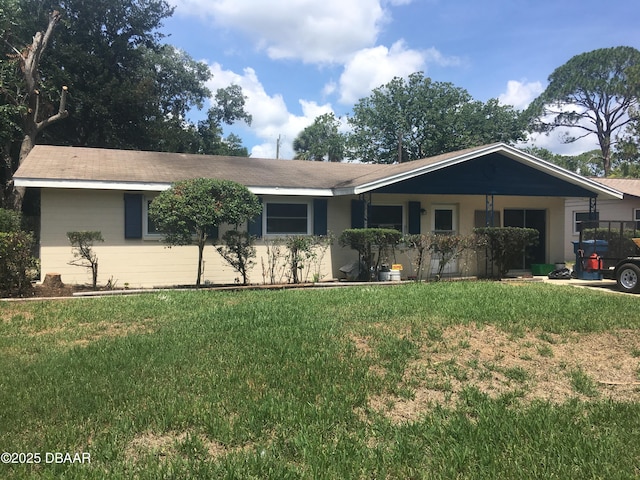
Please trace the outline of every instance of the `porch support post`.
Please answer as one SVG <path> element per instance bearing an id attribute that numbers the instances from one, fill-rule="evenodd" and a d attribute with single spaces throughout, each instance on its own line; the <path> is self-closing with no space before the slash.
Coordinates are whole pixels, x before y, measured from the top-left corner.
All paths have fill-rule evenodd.
<path id="1" fill-rule="evenodd" d="M 494 227 L 494 194 L 486 194 L 485 199 L 485 203 L 486 207 L 485 212 L 485 227 Z"/>
<path id="2" fill-rule="evenodd" d="M 369 192 L 368 199 L 367 201 L 366 195 L 363 195 L 363 200 L 365 203 L 364 216 L 365 214 L 364 222 L 365 228 L 369 228 L 369 224 L 370 210 L 372 203 L 372 192 Z"/>
<path id="3" fill-rule="evenodd" d="M 589 200 L 589 220 L 596 220 L 597 206 L 597 197 L 590 197 Z"/>

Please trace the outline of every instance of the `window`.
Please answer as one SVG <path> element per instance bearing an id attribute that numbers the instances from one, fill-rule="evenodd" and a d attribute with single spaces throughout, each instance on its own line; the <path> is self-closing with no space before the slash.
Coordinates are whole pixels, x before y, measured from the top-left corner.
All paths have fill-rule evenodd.
<path id="1" fill-rule="evenodd" d="M 449 209 L 435 209 L 434 212 L 434 230 L 437 232 L 449 232 L 453 230 L 453 211 Z"/>
<path id="2" fill-rule="evenodd" d="M 574 234 L 579 234 L 580 232 L 579 222 L 585 222 L 591 220 L 599 221 L 599 212 L 595 212 L 594 218 L 590 218 L 590 212 L 574 212 Z"/>
<path id="3" fill-rule="evenodd" d="M 438 234 L 452 234 L 456 232 L 458 228 L 457 221 L 458 213 L 457 215 L 458 208 L 455 204 L 445 205 L 437 204 L 432 206 L 431 211 L 431 232 Z"/>
<path id="4" fill-rule="evenodd" d="M 486 226 L 487 222 L 487 215 L 491 216 L 491 212 L 487 212 L 486 210 L 474 210 L 474 228 L 482 228 Z M 493 210 L 493 224 L 487 226 L 494 227 L 501 227 L 501 211 L 497 210 Z"/>
<path id="5" fill-rule="evenodd" d="M 151 239 L 155 239 L 160 238 L 162 234 L 158 230 L 156 226 L 153 221 L 149 217 L 149 209 L 152 202 L 155 197 L 150 197 L 144 196 L 143 201 L 142 229 L 143 233 L 143 238 Z"/>
<path id="6" fill-rule="evenodd" d="M 265 217 L 266 227 L 266 234 L 273 235 L 280 235 L 299 234 L 304 235 L 309 234 L 309 205 L 306 203 L 267 203 L 265 207 L 266 213 Z"/>
<path id="7" fill-rule="evenodd" d="M 394 229 L 403 232 L 403 207 L 400 205 L 392 206 L 394 205 L 370 205 L 368 215 L 368 228 L 385 228 Z"/>
<path id="8" fill-rule="evenodd" d="M 152 199 L 145 199 L 147 208 L 145 212 L 144 218 L 146 219 L 145 226 L 146 224 L 145 232 L 144 230 L 145 235 L 159 235 L 160 233 L 157 228 L 153 221 L 150 219 L 148 214 L 150 205 L 151 205 Z"/>
<path id="9" fill-rule="evenodd" d="M 640 229 L 640 209 L 634 209 L 634 220 L 636 223 L 636 229 Z"/>

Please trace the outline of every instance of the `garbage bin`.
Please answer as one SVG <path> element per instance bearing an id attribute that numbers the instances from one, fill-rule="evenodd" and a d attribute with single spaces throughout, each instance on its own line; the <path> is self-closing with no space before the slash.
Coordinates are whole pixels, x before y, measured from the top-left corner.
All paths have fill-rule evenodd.
<path id="1" fill-rule="evenodd" d="M 608 242 L 605 240 L 588 240 L 580 242 L 573 241 L 574 253 L 576 256 L 574 271 L 576 278 L 586 280 L 602 280 L 603 277 L 601 272 L 591 272 L 585 270 L 583 262 L 591 255 L 595 253 L 601 256 L 608 252 Z"/>

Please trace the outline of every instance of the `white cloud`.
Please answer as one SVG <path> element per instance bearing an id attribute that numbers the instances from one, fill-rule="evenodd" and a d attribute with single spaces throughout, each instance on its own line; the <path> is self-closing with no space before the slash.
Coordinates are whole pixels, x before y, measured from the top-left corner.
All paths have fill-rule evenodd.
<path id="1" fill-rule="evenodd" d="M 248 130 L 261 142 L 256 145 L 247 145 L 253 157 L 266 158 L 275 158 L 278 140 L 280 137 L 280 158 L 293 158 L 294 154 L 292 144 L 295 137 L 319 115 L 333 111 L 330 104 L 320 104 L 311 101 L 299 100 L 302 114 L 296 115 L 289 112 L 286 104 L 281 94 L 268 94 L 259 80 L 255 70 L 251 68 L 245 68 L 242 75 L 225 69 L 218 62 L 209 66 L 214 76 L 207 86 L 213 91 L 234 84 L 241 86 L 246 97 L 245 110 L 253 116 L 252 123 Z"/>
<path id="2" fill-rule="evenodd" d="M 523 110 L 527 108 L 529 104 L 543 92 L 544 88 L 541 82 L 524 82 L 513 80 L 509 80 L 507 84 L 507 91 L 498 96 L 499 102 L 503 105 L 510 105 L 519 110 Z"/>
<path id="3" fill-rule="evenodd" d="M 388 82 L 395 77 L 405 77 L 415 72 L 424 70 L 426 63 L 425 53 L 415 50 L 407 49 L 405 44 L 402 40 L 393 44 L 390 49 L 384 46 L 364 49 L 356 53 L 346 65 L 340 79 L 340 103 L 347 104 L 353 104 L 360 98 L 368 96 L 372 90 Z"/>
<path id="4" fill-rule="evenodd" d="M 390 17 L 380 0 L 226 0 L 170 0 L 176 7 L 176 14 L 210 18 L 221 28 L 238 31 L 254 42 L 256 48 L 266 51 L 271 59 L 299 59 L 306 63 L 328 63 L 343 62 L 357 51 L 375 44 L 380 30 Z M 391 1 L 391 5 L 406 4 L 406 0 Z"/>
<path id="5" fill-rule="evenodd" d="M 600 148 L 595 135 L 590 135 L 571 143 L 563 143 L 564 135 L 568 133 L 575 135 L 575 130 L 564 128 L 559 128 L 554 131 L 547 134 L 534 133 L 529 135 L 529 140 L 523 145 L 527 146 L 532 145 L 546 149 L 556 154 L 570 156 L 574 156 L 588 151 L 595 150 Z"/>

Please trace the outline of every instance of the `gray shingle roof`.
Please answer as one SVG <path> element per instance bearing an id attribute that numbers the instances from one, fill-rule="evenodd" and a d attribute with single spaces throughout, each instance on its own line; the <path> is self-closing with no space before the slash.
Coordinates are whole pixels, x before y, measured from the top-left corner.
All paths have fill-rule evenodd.
<path id="1" fill-rule="evenodd" d="M 118 188 L 160 190 L 177 181 L 191 178 L 202 177 L 232 180 L 245 185 L 257 193 L 272 193 L 278 190 L 282 193 L 331 195 L 362 193 L 392 183 L 494 152 L 498 152 L 555 176 L 605 195 L 622 198 L 614 188 L 599 184 L 526 154 L 504 144 L 493 144 L 449 153 L 407 163 L 388 165 L 349 163 L 334 163 L 169 153 L 157 152 L 39 145 L 33 148 L 13 177 L 17 186 L 72 188 Z"/>
<path id="2" fill-rule="evenodd" d="M 640 197 L 640 179 L 634 178 L 592 178 L 592 180 L 617 190 L 627 195 L 631 195 L 636 197 Z"/>

